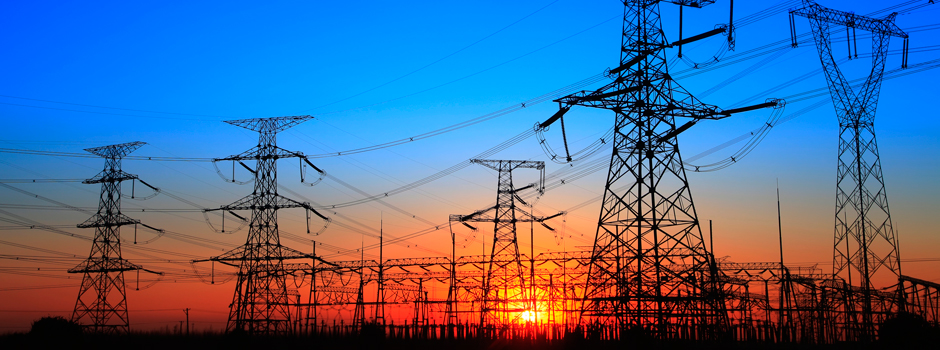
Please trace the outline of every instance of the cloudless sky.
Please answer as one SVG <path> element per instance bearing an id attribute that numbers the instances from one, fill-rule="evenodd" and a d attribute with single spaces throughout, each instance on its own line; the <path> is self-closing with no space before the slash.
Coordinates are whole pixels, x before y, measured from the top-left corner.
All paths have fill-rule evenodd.
<path id="1" fill-rule="evenodd" d="M 412 136 L 514 106 L 618 66 L 623 7 L 619 1 L 528 0 L 460 2 L 201 1 L 124 2 L 8 1 L 0 5 L 0 116 L 0 147 L 80 153 L 84 148 L 134 141 L 149 143 L 133 155 L 212 158 L 240 153 L 256 144 L 258 134 L 226 124 L 222 120 L 309 114 L 316 118 L 278 135 L 280 147 L 310 154 L 337 152 Z M 777 261 L 776 182 L 780 184 L 786 261 L 831 270 L 838 123 L 829 102 L 773 129 L 756 150 L 731 167 L 717 172 L 688 174 L 700 221 L 714 220 L 715 255 L 735 261 Z M 938 208 L 940 131 L 932 104 L 940 70 L 930 70 L 884 81 L 875 124 L 893 220 L 900 233 L 902 259 L 938 258 L 939 241 L 933 219 Z M 374 244 L 381 216 L 388 236 L 401 236 L 447 222 L 448 214 L 468 213 L 490 206 L 495 199 L 496 172 L 472 165 L 442 179 L 385 200 L 329 211 L 336 222 L 318 236 L 306 236 L 303 211 L 281 212 L 281 229 L 295 236 L 284 244 L 309 253 L 311 238 L 340 253 L 317 250 L 332 260 L 358 260 L 358 246 Z M 368 153 L 312 160 L 329 174 L 369 194 L 382 193 L 455 165 L 528 129 L 557 111 L 557 104 L 547 102 L 433 138 Z M 698 74 L 669 50 L 670 72 L 684 87 L 708 103 L 724 107 L 753 104 L 827 86 L 812 42 Z M 52 263 L 3 260 L 0 266 L 0 332 L 22 329 L 40 315 L 71 313 L 81 276 L 64 273 L 81 259 Z M 186 255 L 183 257 L 125 248 L 125 258 L 156 270 L 192 272 L 190 264 L 162 264 L 155 257 L 180 260 L 217 255 L 245 241 L 245 231 L 225 235 L 211 231 L 200 212 L 143 212 L 139 209 L 194 209 L 166 195 L 148 201 L 124 200 L 125 213 L 150 225 L 224 243 L 214 249 L 165 237 L 143 246 Z M 199 307 L 197 323 L 222 327 L 234 284 L 175 283 L 168 277 L 148 289 L 127 292 L 135 329 L 159 328 L 181 319 L 182 312 L 142 311 Z M 208 208 L 227 204 L 249 194 L 251 188 L 224 182 L 207 162 L 153 162 L 126 160 L 123 169 L 171 194 Z M 101 171 L 102 159 L 0 153 L 0 179 L 85 179 Z M 738 28 L 735 51 L 722 53 L 723 35 L 685 46 L 685 56 L 702 63 L 790 38 L 788 17 L 783 9 L 755 23 Z M 769 112 L 758 111 L 700 124 L 680 136 L 683 156 L 689 158 L 762 126 Z M 569 212 L 559 234 L 536 228 L 535 252 L 591 249 L 600 202 Z M 94 232 L 73 228 L 90 215 L 73 211 L 25 209 L 2 205 L 52 205 L 6 187 L 0 189 L 0 209 L 48 225 L 64 225 L 63 230 L 90 236 Z M 363 196 L 330 178 L 312 187 L 300 186 L 296 159 L 279 162 L 280 183 L 305 198 L 283 191 L 287 197 L 324 204 L 343 203 Z M 536 204 L 536 211 L 554 214 L 601 195 L 606 168 L 546 193 Z M 575 107 L 565 118 L 572 149 L 584 148 L 610 129 L 614 114 Z M 0 240 L 86 257 L 90 242 L 39 230 L 3 229 Z M 78 207 L 95 210 L 100 187 L 69 182 L 8 185 Z M 386 248 L 385 258 L 449 255 L 449 234 L 444 228 Z M 685 36 L 703 32 L 728 21 L 728 0 L 701 9 L 685 9 Z M 490 158 L 547 160 L 549 174 L 569 166 L 550 162 L 533 137 Z M 492 226 L 478 234 L 458 230 L 458 255 L 482 254 L 481 237 L 491 243 Z M 937 5 L 900 15 L 896 22 L 903 30 L 936 23 Z M 831 0 L 820 4 L 865 15 L 896 2 Z M 906 262 L 904 274 L 940 282 L 937 262 Z M 678 40 L 678 7 L 662 3 L 663 26 L 669 40 Z M 736 1 L 735 21 L 784 1 Z M 940 45 L 935 30 L 910 30 L 912 49 Z M 841 65 L 851 79 L 870 71 L 870 59 L 862 58 Z M 1 243 L 2 256 L 49 255 Z M 787 105 L 785 116 L 828 99 L 827 95 Z M 725 158 L 744 144 L 738 143 L 702 158 L 702 162 Z M 938 51 L 911 52 L 910 65 L 935 59 Z M 810 77 L 764 96 L 750 97 L 813 71 Z M 537 180 L 537 172 L 520 170 L 515 176 L 517 186 Z M 870 40 L 859 31 L 858 54 L 870 53 Z M 885 71 L 900 68 L 900 54 L 889 55 Z M 556 127 L 545 134 L 558 149 L 562 138 Z M 715 91 L 709 89 L 744 71 L 751 72 Z M 847 55 L 844 40 L 833 45 L 837 59 Z M 796 18 L 798 34 L 810 31 L 806 18 Z M 132 228 L 122 229 L 125 247 L 132 245 Z M 139 231 L 138 241 L 154 238 L 153 232 Z M 608 158 L 611 150 L 605 147 L 594 158 Z M 238 168 L 235 178 L 245 180 L 250 174 Z M 527 253 L 530 241 L 526 234 L 519 240 Z M 900 50 L 902 41 L 894 38 L 890 49 Z M 370 249 L 365 258 L 377 259 L 378 250 Z M 230 177 L 231 163 L 220 165 Z M 52 277 L 17 274 L 26 271 Z M 609 79 L 584 88 L 598 88 Z"/>

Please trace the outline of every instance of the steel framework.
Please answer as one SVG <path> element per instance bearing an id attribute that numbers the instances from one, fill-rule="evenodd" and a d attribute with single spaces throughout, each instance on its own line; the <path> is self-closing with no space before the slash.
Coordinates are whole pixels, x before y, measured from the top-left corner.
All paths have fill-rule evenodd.
<path id="1" fill-rule="evenodd" d="M 531 303 L 524 302 L 530 299 L 521 262 L 516 232 L 518 222 L 541 222 L 544 226 L 544 221 L 561 214 L 545 217 L 538 217 L 519 209 L 516 202 L 528 205 L 517 193 L 534 187 L 541 192 L 544 185 L 544 161 L 494 160 L 472 159 L 471 162 L 485 166 L 498 172 L 498 188 L 495 206 L 466 215 L 451 215 L 450 222 L 459 222 L 475 230 L 468 222 L 494 222 L 494 236 L 486 276 L 483 282 L 483 296 L 481 304 L 480 325 L 485 325 L 491 323 L 510 322 L 520 317 L 523 312 L 531 311 Z M 541 172 L 538 185 L 534 183 L 520 188 L 515 188 L 512 178 L 513 170 L 522 168 L 535 169 Z M 507 256 L 511 259 L 494 259 L 498 256 Z"/>
<path id="2" fill-rule="evenodd" d="M 727 31 L 727 26 L 671 43 L 664 37 L 660 20 L 659 1 L 631 0 L 625 2 L 620 65 L 608 72 L 613 82 L 593 92 L 584 91 L 558 99 L 560 111 L 537 128 L 545 128 L 561 118 L 574 105 L 612 110 L 616 113 L 613 149 L 587 281 L 583 293 L 582 316 L 604 324 L 612 324 L 622 332 L 634 330 L 660 338 L 698 338 L 703 334 L 719 334 L 728 322 L 718 282 L 718 273 L 711 255 L 705 246 L 679 150 L 676 136 L 703 119 L 718 120 L 739 112 L 778 106 L 776 99 L 760 105 L 727 110 L 702 103 L 670 78 L 667 70 L 665 49 L 685 44 Z M 714 1 L 669 1 L 681 6 L 701 7 Z M 679 334 L 678 328 L 695 324 L 694 334 Z M 683 125 L 676 124 L 676 117 L 692 118 Z"/>
<path id="3" fill-rule="evenodd" d="M 934 327 L 940 327 L 940 284 L 903 275 L 901 275 L 898 289 L 901 301 L 901 311 L 918 315 L 922 317 Z"/>
<path id="4" fill-rule="evenodd" d="M 81 228 L 95 228 L 95 234 L 89 258 L 67 272 L 83 274 L 82 282 L 71 319 L 93 332 L 127 333 L 130 329 L 127 305 L 124 272 L 144 269 L 122 258 L 121 247 L 120 226 L 137 225 L 141 222 L 121 213 L 121 182 L 129 180 L 139 180 L 137 175 L 130 174 L 121 170 L 121 161 L 123 157 L 144 145 L 144 141 L 127 143 L 84 149 L 105 159 L 104 169 L 94 177 L 83 181 L 84 184 L 101 184 L 100 198 L 97 213 L 76 227 Z"/>
<path id="5" fill-rule="evenodd" d="M 845 340 L 873 340 L 876 335 L 876 328 L 893 306 L 889 304 L 886 309 L 871 295 L 876 292 L 876 284 L 895 283 L 900 276 L 900 262 L 898 256 L 897 238 L 893 229 L 874 129 L 874 120 L 890 38 L 894 36 L 904 38 L 906 50 L 908 35 L 894 24 L 896 13 L 877 19 L 823 7 L 810 0 L 804 0 L 802 8 L 791 11 L 791 23 L 795 14 L 810 19 L 816 45 L 840 125 L 837 168 L 833 270 L 833 275 L 846 281 L 847 285 L 861 287 L 859 298 L 846 301 L 843 324 L 850 326 L 846 331 Z M 865 81 L 856 92 L 836 64 L 831 47 L 831 25 L 844 26 L 846 31 L 858 29 L 872 32 L 872 68 Z M 791 34 L 795 34 L 795 26 L 791 24 Z"/>
<path id="6" fill-rule="evenodd" d="M 635 339 L 635 334 L 621 333 L 617 325 L 579 320 L 581 298 L 592 262 L 593 251 L 541 253 L 531 259 L 520 253 L 519 260 L 534 262 L 533 277 L 530 287 L 540 315 L 537 323 L 509 318 L 480 325 L 487 267 L 491 264 L 504 264 L 516 261 L 515 255 L 410 258 L 388 259 L 383 262 L 368 260 L 325 262 L 285 266 L 286 271 L 303 273 L 310 278 L 311 302 L 304 305 L 309 315 L 305 330 L 311 334 L 360 336 L 368 323 L 349 320 L 359 308 L 387 306 L 397 310 L 398 318 L 392 318 L 389 324 L 372 323 L 388 336 L 416 338 L 507 339 L 518 338 L 539 339 L 585 338 L 601 340 Z M 727 339 L 746 342 L 818 344 L 830 344 L 842 341 L 845 330 L 853 326 L 844 324 L 844 306 L 847 300 L 860 297 L 862 289 L 850 286 L 815 266 L 784 265 L 779 262 L 736 263 L 721 259 L 715 263 L 719 275 L 717 283 L 728 318 Z M 940 307 L 937 284 L 904 276 L 900 291 L 878 291 L 871 293 L 874 303 L 885 306 L 896 304 L 900 292 L 906 312 L 920 316 L 935 326 Z M 703 325 L 684 324 L 675 326 L 676 332 L 697 340 L 707 340 L 714 336 L 693 332 Z M 383 282 L 387 284 L 384 299 L 366 300 L 366 289 L 376 288 Z M 522 305 L 529 301 L 527 295 L 517 295 L 518 299 L 508 302 Z M 384 281 L 376 278 L 381 270 L 385 270 Z"/>
<path id="7" fill-rule="evenodd" d="M 290 334 L 295 330 L 292 321 L 290 295 L 296 294 L 296 290 L 289 290 L 286 281 L 285 260 L 317 257 L 281 245 L 278 230 L 277 211 L 286 208 L 304 208 L 327 220 L 307 203 L 298 202 L 278 194 L 276 160 L 286 158 L 300 158 L 319 172 L 324 173 L 307 160 L 303 153 L 289 151 L 277 146 L 275 134 L 312 118 L 308 116 L 290 116 L 288 117 L 263 118 L 226 121 L 226 123 L 259 132 L 258 145 L 240 154 L 213 160 L 240 162 L 246 160 L 256 160 L 256 166 L 252 172 L 255 176 L 254 190 L 250 195 L 214 210 L 232 211 L 237 210 L 251 210 L 248 236 L 245 244 L 222 255 L 208 259 L 238 268 L 236 286 L 226 328 L 227 332 L 243 332 L 251 334 Z"/>

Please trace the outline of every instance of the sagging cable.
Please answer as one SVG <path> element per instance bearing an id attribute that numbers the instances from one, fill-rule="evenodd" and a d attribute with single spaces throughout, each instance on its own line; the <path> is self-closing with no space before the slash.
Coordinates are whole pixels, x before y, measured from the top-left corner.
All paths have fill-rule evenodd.
<path id="1" fill-rule="evenodd" d="M 304 203 L 307 229 L 307 233 L 315 236 L 319 235 L 325 231 L 329 226 L 332 222 L 332 220 L 311 207 L 310 207 L 308 203 Z M 325 221 L 324 226 L 315 233 L 310 233 L 310 222 L 309 224 L 310 216 L 309 212 L 311 212 Z"/>
<path id="2" fill-rule="evenodd" d="M 300 171 L 301 183 L 306 186 L 311 187 L 317 184 L 323 180 L 326 174 L 324 171 L 317 167 L 304 156 L 299 157 L 300 161 Z M 306 165 L 308 165 L 318 172 L 319 176 L 317 180 L 311 183 L 306 182 Z"/>
<path id="3" fill-rule="evenodd" d="M 142 201 L 148 200 L 155 197 L 160 193 L 160 189 L 142 180 L 134 178 L 132 182 L 132 193 L 130 198 L 135 200 Z M 136 188 L 135 184 L 139 181 L 144 185 L 150 188 L 155 192 L 147 196 L 143 197 L 136 197 Z M 127 198 L 127 195 L 121 195 L 125 198 Z"/>
<path id="4" fill-rule="evenodd" d="M 240 185 L 244 185 L 252 182 L 255 180 L 253 176 L 249 181 L 237 181 L 235 178 L 235 161 L 232 161 L 232 177 L 228 178 L 223 174 L 221 170 L 218 166 L 218 161 L 213 159 L 212 163 L 219 177 L 223 179 L 226 182 L 234 183 Z"/>

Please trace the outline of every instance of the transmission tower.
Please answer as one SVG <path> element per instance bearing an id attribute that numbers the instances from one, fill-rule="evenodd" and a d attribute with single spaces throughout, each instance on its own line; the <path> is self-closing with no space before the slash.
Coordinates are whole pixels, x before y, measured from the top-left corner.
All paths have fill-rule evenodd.
<path id="1" fill-rule="evenodd" d="M 857 330 L 846 335 L 853 340 L 873 340 L 877 320 L 873 318 L 886 312 L 881 303 L 873 302 L 872 297 L 876 282 L 895 284 L 900 276 L 900 263 L 898 255 L 897 238 L 893 229 L 874 129 L 874 120 L 890 38 L 894 36 L 904 38 L 904 50 L 902 66 L 906 65 L 908 35 L 893 23 L 897 13 L 892 13 L 881 20 L 827 8 L 808 0 L 804 0 L 802 8 L 791 11 L 791 34 L 795 35 L 794 14 L 810 19 L 816 46 L 823 66 L 840 127 L 839 137 L 835 218 L 833 275 L 847 282 L 849 286 L 860 287 L 862 297 L 847 302 L 845 325 Z M 831 25 L 845 26 L 847 38 L 851 29 L 853 40 L 849 40 L 850 47 L 854 40 L 856 28 L 872 32 L 872 68 L 866 80 L 856 92 L 836 64 L 831 47 Z M 861 319 L 857 319 L 857 311 Z"/>
<path id="2" fill-rule="evenodd" d="M 254 190 L 251 194 L 233 203 L 213 210 L 233 211 L 238 210 L 251 210 L 247 240 L 244 245 L 226 253 L 207 260 L 220 262 L 238 268 L 236 288 L 230 309 L 226 332 L 243 332 L 251 334 L 289 334 L 293 332 L 284 261 L 288 259 L 317 258 L 312 255 L 303 253 L 281 245 L 278 231 L 277 210 L 288 208 L 303 208 L 328 221 L 326 217 L 317 212 L 306 202 L 298 202 L 278 194 L 276 160 L 286 158 L 299 158 L 322 174 L 321 170 L 308 161 L 304 153 L 288 151 L 276 145 L 276 133 L 313 118 L 309 116 L 291 116 L 285 117 L 233 120 L 226 123 L 259 132 L 258 145 L 240 154 L 213 160 L 240 162 L 247 160 L 256 160 L 256 165 L 253 171 L 255 177 Z"/>
<path id="3" fill-rule="evenodd" d="M 611 110 L 616 114 L 613 148 L 581 309 L 582 324 L 596 322 L 617 328 L 622 332 L 630 329 L 661 338 L 672 338 L 714 336 L 727 322 L 713 257 L 705 246 L 679 150 L 677 136 L 702 119 L 718 120 L 740 112 L 776 106 L 782 102 L 774 99 L 758 105 L 728 110 L 702 103 L 671 78 L 667 70 L 665 49 L 678 46 L 727 32 L 729 26 L 721 26 L 708 32 L 670 43 L 664 37 L 660 17 L 659 0 L 627 0 L 625 4 L 620 64 L 608 72 L 613 82 L 595 91 L 583 91 L 556 100 L 560 105 L 560 111 L 538 126 L 544 129 L 562 117 L 574 105 Z M 715 1 L 673 0 L 667 2 L 682 6 L 702 7 Z M 686 124 L 677 124 L 676 117 L 691 118 Z"/>
<path id="4" fill-rule="evenodd" d="M 76 227 L 81 228 L 95 228 L 95 234 L 89 258 L 67 272 L 84 274 L 72 317 L 72 321 L 79 323 L 92 332 L 125 333 L 129 332 L 129 324 L 126 296 L 124 272 L 134 270 L 145 270 L 140 266 L 129 262 L 121 257 L 121 247 L 120 226 L 143 224 L 121 213 L 121 182 L 128 180 L 139 180 L 138 176 L 124 172 L 121 168 L 121 159 L 145 144 L 144 142 L 127 143 L 84 149 L 91 153 L 105 158 L 104 169 L 94 177 L 83 181 L 84 184 L 101 184 L 100 200 L 96 214 Z M 150 188 L 157 189 L 141 181 Z"/>
<path id="5" fill-rule="evenodd" d="M 491 222 L 495 223 L 493 243 L 491 250 L 490 259 L 485 275 L 480 325 L 511 322 L 529 307 L 526 296 L 525 279 L 521 262 L 516 233 L 516 222 L 539 222 L 551 229 L 544 221 L 564 214 L 560 213 L 545 217 L 534 216 L 517 207 L 517 202 L 528 205 L 517 193 L 534 187 L 541 192 L 543 187 L 545 166 L 543 161 L 494 160 L 471 159 L 471 162 L 498 171 L 498 185 L 496 205 L 467 215 L 450 215 L 450 222 L 460 222 L 474 230 L 477 229 L 466 222 Z M 541 171 L 539 183 L 535 183 L 519 188 L 514 187 L 512 179 L 512 171 L 521 168 L 536 169 Z"/>

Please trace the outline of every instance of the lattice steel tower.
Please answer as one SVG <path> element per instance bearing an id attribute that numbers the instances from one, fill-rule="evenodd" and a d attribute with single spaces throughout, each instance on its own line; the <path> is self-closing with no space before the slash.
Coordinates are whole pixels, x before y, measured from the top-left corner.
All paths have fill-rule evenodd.
<path id="1" fill-rule="evenodd" d="M 105 158 L 104 169 L 94 177 L 83 181 L 84 184 L 101 184 L 100 199 L 97 213 L 76 227 L 81 228 L 95 228 L 95 234 L 89 258 L 67 272 L 84 274 L 71 320 L 82 324 L 85 328 L 94 332 L 110 332 L 125 333 L 129 332 L 129 322 L 125 286 L 124 271 L 141 270 L 141 266 L 133 264 L 122 258 L 121 247 L 120 226 L 137 224 L 141 222 L 121 213 L 121 182 L 138 179 L 137 175 L 126 173 L 121 168 L 121 159 L 145 144 L 144 142 L 128 143 L 85 149 L 91 153 Z"/>
<path id="2" fill-rule="evenodd" d="M 521 262 L 516 232 L 518 222 L 542 222 L 562 214 L 545 217 L 534 216 L 517 207 L 517 202 L 528 205 L 517 193 L 534 187 L 540 191 L 542 190 L 545 166 L 543 161 L 493 160 L 472 159 L 471 162 L 498 171 L 498 185 L 496 205 L 467 215 L 451 215 L 450 220 L 463 223 L 472 228 L 467 222 L 494 222 L 493 245 L 485 275 L 481 313 L 481 325 L 512 322 L 522 314 L 529 306 L 525 279 Z M 540 181 L 520 188 L 515 188 L 512 179 L 513 170 L 521 168 L 536 169 L 541 171 Z"/>
<path id="3" fill-rule="evenodd" d="M 629 0 L 625 3 L 620 64 L 608 72 L 613 82 L 593 92 L 583 91 L 558 99 L 561 110 L 538 127 L 544 128 L 558 120 L 574 105 L 613 110 L 615 114 L 613 149 L 581 310 L 582 323 L 597 322 L 617 327 L 621 332 L 630 329 L 661 338 L 702 337 L 715 336 L 728 321 L 717 285 L 718 274 L 712 256 L 705 246 L 682 161 L 676 136 L 702 119 L 720 119 L 735 113 L 779 105 L 776 100 L 754 106 L 725 110 L 700 102 L 668 75 L 665 49 L 727 32 L 726 26 L 670 44 L 664 36 L 660 19 L 659 0 Z M 668 2 L 682 6 L 702 7 L 715 1 L 673 0 Z M 677 124 L 676 117 L 692 118 L 683 125 Z"/>
<path id="4" fill-rule="evenodd" d="M 874 120 L 891 36 L 904 38 L 904 56 L 902 65 L 906 65 L 907 40 L 909 36 L 893 23 L 897 13 L 893 13 L 882 19 L 877 19 L 826 8 L 808 0 L 804 0 L 802 8 L 791 11 L 791 34 L 795 35 L 793 15 L 807 17 L 810 21 L 816 44 L 840 126 L 838 156 L 834 241 L 833 275 L 861 289 L 861 298 L 848 302 L 844 324 L 850 328 L 857 328 L 857 334 L 848 336 L 871 340 L 878 320 L 873 319 L 887 312 L 880 303 L 873 302 L 872 295 L 877 283 L 886 286 L 896 283 L 901 274 L 896 237 L 892 225 L 874 128 Z M 857 93 L 836 64 L 831 47 L 831 25 L 845 26 L 847 38 L 850 28 L 854 37 L 855 28 L 872 32 L 872 69 Z M 860 319 L 855 319 L 856 312 L 860 314 Z"/>
<path id="5" fill-rule="evenodd" d="M 284 260 L 291 259 L 311 258 L 312 256 L 281 245 L 278 231 L 277 210 L 288 208 L 306 208 L 326 220 L 307 203 L 298 202 L 278 194 L 276 160 L 286 158 L 300 158 L 322 174 L 302 153 L 289 151 L 276 146 L 276 134 L 312 118 L 308 116 L 291 116 L 285 117 L 233 120 L 226 123 L 259 132 L 258 145 L 240 154 L 213 160 L 218 161 L 256 160 L 254 191 L 244 198 L 215 210 L 251 210 L 247 240 L 244 245 L 210 260 L 224 263 L 238 268 L 236 288 L 230 309 L 226 332 L 244 332 L 252 334 L 293 334 Z"/>

